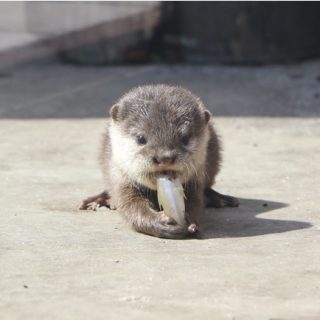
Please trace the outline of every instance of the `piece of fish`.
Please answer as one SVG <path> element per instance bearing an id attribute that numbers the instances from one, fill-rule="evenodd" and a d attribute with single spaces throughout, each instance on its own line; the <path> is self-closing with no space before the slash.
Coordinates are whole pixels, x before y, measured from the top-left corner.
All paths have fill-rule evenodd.
<path id="1" fill-rule="evenodd" d="M 157 178 L 157 194 L 159 206 L 163 209 L 165 214 L 170 217 L 174 219 L 178 224 L 185 227 L 186 226 L 185 213 L 185 201 L 184 203 L 185 197 L 183 187 L 181 183 L 178 179 L 171 180 L 163 177 Z"/>

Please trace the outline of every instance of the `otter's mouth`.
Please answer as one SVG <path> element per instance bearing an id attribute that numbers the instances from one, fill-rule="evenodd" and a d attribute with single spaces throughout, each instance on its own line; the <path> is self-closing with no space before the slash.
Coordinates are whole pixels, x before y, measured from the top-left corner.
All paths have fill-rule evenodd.
<path id="1" fill-rule="evenodd" d="M 153 179 L 157 179 L 161 177 L 163 177 L 171 179 L 176 179 L 178 177 L 179 173 L 178 171 L 172 170 L 159 170 L 151 172 L 148 174 L 149 178 Z"/>

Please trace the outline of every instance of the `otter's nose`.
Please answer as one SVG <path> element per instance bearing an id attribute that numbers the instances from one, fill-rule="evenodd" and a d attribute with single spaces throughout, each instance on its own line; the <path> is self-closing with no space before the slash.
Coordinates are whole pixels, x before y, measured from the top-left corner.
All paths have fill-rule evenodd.
<path id="1" fill-rule="evenodd" d="M 174 164 L 175 160 L 176 160 L 176 156 L 172 155 L 168 156 L 167 155 L 165 156 L 157 156 L 153 157 L 153 163 L 159 166 L 166 166 Z"/>

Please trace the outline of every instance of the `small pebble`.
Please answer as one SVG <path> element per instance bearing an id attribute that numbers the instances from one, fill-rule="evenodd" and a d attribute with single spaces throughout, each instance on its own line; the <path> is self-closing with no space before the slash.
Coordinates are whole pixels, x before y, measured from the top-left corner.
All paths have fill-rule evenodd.
<path id="1" fill-rule="evenodd" d="M 189 233 L 195 233 L 197 231 L 197 227 L 196 224 L 190 224 L 188 228 Z"/>
<path id="2" fill-rule="evenodd" d="M 28 288 L 28 286 L 27 285 L 23 285 L 24 288 Z"/>
<path id="3" fill-rule="evenodd" d="M 268 205 L 268 203 L 264 203 L 263 206 L 263 207 L 267 207 Z"/>

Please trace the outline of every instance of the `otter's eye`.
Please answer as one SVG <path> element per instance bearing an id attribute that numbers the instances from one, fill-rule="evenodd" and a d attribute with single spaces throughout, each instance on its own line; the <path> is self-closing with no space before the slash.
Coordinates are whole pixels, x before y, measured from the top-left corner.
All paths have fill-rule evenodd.
<path id="1" fill-rule="evenodd" d="M 147 142 L 146 138 L 142 135 L 140 135 L 136 136 L 136 138 L 137 144 L 141 145 L 145 145 Z"/>
<path id="2" fill-rule="evenodd" d="M 189 143 L 190 138 L 187 136 L 183 136 L 185 137 L 182 137 L 181 141 L 184 146 L 187 146 Z"/>

